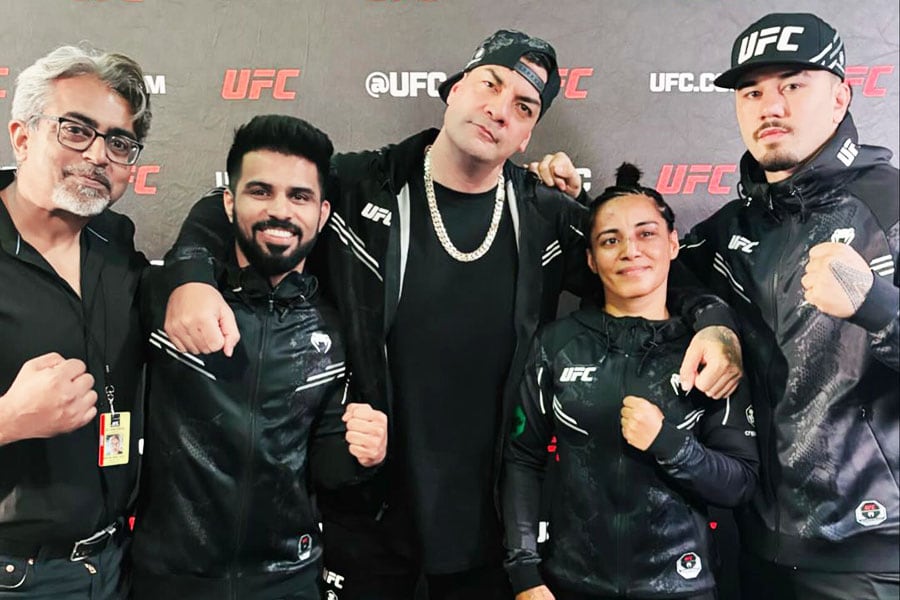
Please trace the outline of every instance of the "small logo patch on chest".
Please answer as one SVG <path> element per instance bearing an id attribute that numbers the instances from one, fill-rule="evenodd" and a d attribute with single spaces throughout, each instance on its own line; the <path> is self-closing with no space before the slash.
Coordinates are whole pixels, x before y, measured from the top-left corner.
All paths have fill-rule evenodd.
<path id="1" fill-rule="evenodd" d="M 560 376 L 559 382 L 564 383 L 577 381 L 590 382 L 594 381 L 592 374 L 597 370 L 597 367 L 585 366 L 574 366 L 564 368 Z"/>
<path id="2" fill-rule="evenodd" d="M 677 573 L 682 577 L 686 579 L 696 579 L 702 570 L 702 562 L 699 556 L 693 552 L 687 552 L 678 558 L 676 566 Z"/>
<path id="3" fill-rule="evenodd" d="M 324 354 L 328 352 L 332 345 L 332 341 L 329 335 L 323 332 L 316 331 L 311 336 L 310 341 L 313 346 L 319 353 Z"/>

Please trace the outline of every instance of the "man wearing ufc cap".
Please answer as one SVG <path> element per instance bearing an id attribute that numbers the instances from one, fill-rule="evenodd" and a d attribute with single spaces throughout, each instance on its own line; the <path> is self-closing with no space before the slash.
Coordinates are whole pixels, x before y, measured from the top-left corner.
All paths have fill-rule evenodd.
<path id="1" fill-rule="evenodd" d="M 554 318 L 562 289 L 584 295 L 596 280 L 585 267 L 583 233 L 587 209 L 559 192 L 543 187 L 507 159 L 526 148 L 534 127 L 558 94 L 560 83 L 555 51 L 548 43 L 520 32 L 500 30 L 483 42 L 465 68 L 442 85 L 439 91 L 447 106 L 441 130 L 428 130 L 382 150 L 335 156 L 331 219 L 322 236 L 322 253 L 310 255 L 310 264 L 333 293 L 345 325 L 350 368 L 363 401 L 388 412 L 392 438 L 388 461 L 374 485 L 349 493 L 319 497 L 324 519 L 326 581 L 340 600 L 410 599 L 423 570 L 431 600 L 512 598 L 502 563 L 503 553 L 494 493 L 505 427 L 530 340 L 539 324 Z M 206 285 L 192 283 L 175 292 L 169 303 L 168 334 L 191 351 L 203 352 L 235 344 L 227 325 L 230 315 L 191 290 L 210 291 Z M 229 232 L 218 205 L 211 213 L 202 202 L 194 208 L 173 256 L 172 272 L 179 281 L 197 280 L 197 274 L 177 272 L 206 265 L 200 244 L 217 253 L 224 242 L 208 239 L 210 231 Z M 723 359 L 728 350 L 718 344 L 719 364 L 711 357 L 696 386 L 731 387 L 739 370 Z M 573 167 L 558 174 L 574 196 L 582 189 Z M 694 315 L 700 303 L 690 301 L 683 306 Z M 212 314 L 213 328 L 203 324 Z"/>
<path id="2" fill-rule="evenodd" d="M 898 171 L 888 163 L 892 154 L 885 148 L 861 145 L 850 113 L 851 90 L 846 80 L 843 40 L 831 26 L 812 14 L 769 14 L 747 28 L 734 42 L 731 65 L 714 83 L 734 89 L 738 126 L 748 150 L 741 160 L 741 196 L 695 227 L 683 244 L 682 259 L 737 311 L 740 317 L 748 372 L 752 374 L 761 464 L 760 484 L 752 503 L 739 515 L 744 551 L 742 562 L 744 598 L 803 599 L 898 598 L 900 501 L 898 448 L 900 399 L 898 388 Z"/>

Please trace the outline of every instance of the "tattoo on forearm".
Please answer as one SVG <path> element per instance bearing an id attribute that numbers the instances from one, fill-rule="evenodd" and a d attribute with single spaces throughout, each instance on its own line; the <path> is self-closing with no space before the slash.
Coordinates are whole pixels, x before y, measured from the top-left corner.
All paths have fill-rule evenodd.
<path id="1" fill-rule="evenodd" d="M 855 312 L 861 306 L 871 286 L 873 277 L 874 277 L 870 271 L 862 272 L 839 261 L 832 261 L 829 265 L 831 272 L 843 289 Z"/>

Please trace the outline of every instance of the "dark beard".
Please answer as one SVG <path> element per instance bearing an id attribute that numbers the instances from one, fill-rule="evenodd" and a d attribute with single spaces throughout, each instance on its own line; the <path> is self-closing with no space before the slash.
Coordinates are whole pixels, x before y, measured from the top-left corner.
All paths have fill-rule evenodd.
<path id="1" fill-rule="evenodd" d="M 237 222 L 236 214 L 233 219 L 233 230 L 237 244 L 252 267 L 263 276 L 272 277 L 284 274 L 294 270 L 298 264 L 308 256 L 316 242 L 318 234 L 304 242 L 301 231 L 291 223 L 272 219 L 254 224 L 250 233 L 269 227 L 279 227 L 293 232 L 300 238 L 299 242 L 293 252 L 285 253 L 287 246 L 266 243 L 267 253 L 252 239 L 245 237 Z"/>
<path id="2" fill-rule="evenodd" d="M 764 157 L 762 161 L 759 161 L 760 167 L 767 172 L 781 172 L 790 170 L 795 168 L 801 163 L 791 156 L 779 155 L 777 153 L 771 157 Z"/>

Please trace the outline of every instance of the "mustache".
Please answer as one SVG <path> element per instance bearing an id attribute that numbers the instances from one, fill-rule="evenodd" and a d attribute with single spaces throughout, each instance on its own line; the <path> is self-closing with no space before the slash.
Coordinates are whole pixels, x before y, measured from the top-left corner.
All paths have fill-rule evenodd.
<path id="1" fill-rule="evenodd" d="M 771 120 L 765 122 L 758 127 L 754 134 L 754 138 L 758 139 L 762 131 L 766 129 L 773 128 L 779 128 L 789 132 L 791 131 L 791 128 L 783 123 L 779 120 Z"/>
<path id="2" fill-rule="evenodd" d="M 251 227 L 254 232 L 270 228 L 276 228 L 285 230 L 302 238 L 302 232 L 299 227 L 298 227 L 289 221 L 273 218 L 267 220 L 258 222 Z"/>
<path id="3" fill-rule="evenodd" d="M 63 169 L 63 173 L 67 176 L 71 175 L 80 176 L 96 180 L 103 184 L 106 188 L 110 189 L 111 185 L 104 168 L 100 167 L 80 166 L 68 166 Z"/>

